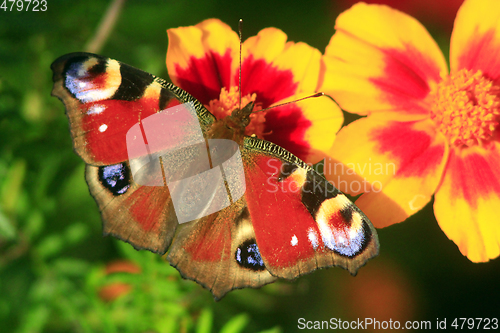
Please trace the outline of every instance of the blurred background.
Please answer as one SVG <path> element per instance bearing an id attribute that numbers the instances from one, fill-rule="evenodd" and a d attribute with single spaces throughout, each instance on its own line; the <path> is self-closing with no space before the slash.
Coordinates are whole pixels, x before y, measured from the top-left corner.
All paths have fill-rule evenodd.
<path id="1" fill-rule="evenodd" d="M 454 318 L 465 317 L 491 318 L 500 314 L 500 259 L 482 264 L 471 263 L 441 231 L 432 213 L 432 204 L 403 223 L 379 230 L 381 254 L 361 269 L 355 278 L 339 267 L 318 271 L 292 282 L 278 282 L 256 290 L 250 289 L 233 291 L 217 304 L 209 292 L 191 281 L 186 281 L 159 256 L 144 251 L 138 252 L 129 245 L 109 237 L 103 238 L 99 211 L 87 188 L 84 178 L 84 163 L 72 150 L 71 140 L 62 103 L 51 96 L 52 76 L 49 66 L 59 55 L 87 49 L 112 1 L 88 0 L 84 2 L 47 0 L 47 10 L 43 12 L 9 10 L 11 3 L 0 9 L 0 332 L 298 332 L 298 320 L 320 321 L 338 318 L 344 321 L 370 317 L 380 321 L 430 321 L 434 329 L 437 320 L 446 319 L 449 328 Z M 243 36 L 248 38 L 267 26 L 277 27 L 287 33 L 289 40 L 306 42 L 323 52 L 333 33 L 336 16 L 357 1 L 273 1 L 265 0 L 243 1 L 146 0 L 124 2 L 114 27 L 100 45 L 93 44 L 97 53 L 116 59 L 167 79 L 165 59 L 168 42 L 166 28 L 193 25 L 207 18 L 218 17 L 236 30 L 239 18 L 244 18 Z M 437 1 L 425 0 L 406 1 L 369 1 L 386 3 L 416 17 L 427 27 L 446 55 L 454 17 L 462 0 Z"/>

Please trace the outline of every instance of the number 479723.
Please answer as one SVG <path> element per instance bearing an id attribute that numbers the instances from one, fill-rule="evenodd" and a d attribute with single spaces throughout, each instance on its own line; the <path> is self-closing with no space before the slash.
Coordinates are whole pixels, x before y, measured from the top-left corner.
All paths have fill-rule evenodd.
<path id="1" fill-rule="evenodd" d="M 499 327 L 499 323 L 498 318 L 455 318 L 451 325 L 455 329 L 461 329 L 459 330 L 466 329 L 490 329 L 497 330 Z"/>
<path id="2" fill-rule="evenodd" d="M 47 0 L 3 0 L 3 1 L 0 7 L 0 10 L 7 11 L 30 11 L 34 12 L 41 11 L 47 11 Z"/>

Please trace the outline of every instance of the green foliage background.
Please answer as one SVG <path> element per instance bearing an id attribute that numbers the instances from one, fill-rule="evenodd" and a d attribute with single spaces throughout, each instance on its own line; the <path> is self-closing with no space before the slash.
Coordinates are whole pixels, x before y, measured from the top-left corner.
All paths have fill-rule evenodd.
<path id="1" fill-rule="evenodd" d="M 404 223 L 380 230 L 381 253 L 353 278 L 341 269 L 321 270 L 291 283 L 279 282 L 257 290 L 244 290 L 232 292 L 216 304 L 209 293 L 191 281 L 186 281 L 160 257 L 145 251 L 137 252 L 129 245 L 110 238 L 102 238 L 99 212 L 89 193 L 83 177 L 84 163 L 73 153 L 67 123 L 62 104 L 50 95 L 52 85 L 50 65 L 59 55 L 82 50 L 94 34 L 110 2 L 93 0 L 79 2 L 47 0 L 47 12 L 0 12 L 0 331 L 8 332 L 295 332 L 298 318 L 310 320 L 328 320 L 332 318 L 355 320 L 361 316 L 375 316 L 385 309 L 405 309 L 404 315 L 393 315 L 406 320 L 431 320 L 460 317 L 497 317 L 500 312 L 500 263 L 498 259 L 486 264 L 473 264 L 461 255 L 456 246 L 443 234 L 434 218 L 431 205 Z M 323 51 L 333 33 L 334 19 L 345 6 L 344 1 L 206 1 L 182 0 L 162 1 L 127 1 L 115 27 L 100 53 L 168 79 L 165 63 L 167 42 L 166 28 L 191 25 L 211 17 L 218 17 L 236 30 L 239 17 L 244 19 L 243 36 L 251 36 L 267 26 L 278 27 L 287 33 L 290 40 L 303 41 Z M 127 283 L 132 291 L 111 302 L 103 301 L 98 295 L 102 287 L 116 282 Z M 104 266 L 116 260 L 126 260 L 140 267 L 141 274 L 119 273 L 106 275 Z M 433 25 L 431 31 L 446 53 L 450 28 Z M 391 294 L 392 276 L 396 278 L 401 298 Z"/>

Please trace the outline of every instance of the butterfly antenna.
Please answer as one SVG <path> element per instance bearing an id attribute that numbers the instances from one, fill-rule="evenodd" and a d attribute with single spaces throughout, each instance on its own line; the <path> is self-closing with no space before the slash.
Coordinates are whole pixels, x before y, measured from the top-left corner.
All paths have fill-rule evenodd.
<path id="1" fill-rule="evenodd" d="M 261 112 L 266 111 L 270 109 L 279 107 L 290 104 L 294 103 L 308 99 L 312 98 L 321 97 L 325 95 L 323 92 L 318 92 L 318 93 L 295 100 L 272 106 L 267 108 L 255 111 L 253 113 Z"/>
<path id="2" fill-rule="evenodd" d="M 239 87 L 239 109 L 241 109 L 241 102 L 242 98 L 241 91 L 241 79 L 242 59 L 242 24 L 243 20 L 241 18 L 239 21 L 238 33 L 239 31 Z"/>

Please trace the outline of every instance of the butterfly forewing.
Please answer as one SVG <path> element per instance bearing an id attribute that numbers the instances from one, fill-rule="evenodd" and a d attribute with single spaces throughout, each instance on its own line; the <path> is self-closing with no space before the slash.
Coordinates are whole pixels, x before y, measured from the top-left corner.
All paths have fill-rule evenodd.
<path id="1" fill-rule="evenodd" d="M 128 160 L 126 141 L 127 132 L 136 124 L 152 115 L 161 111 L 180 104 L 190 102 L 196 111 L 202 129 L 206 130 L 215 119 L 198 101 L 184 91 L 150 74 L 115 60 L 92 54 L 84 53 L 73 53 L 58 58 L 52 65 L 54 85 L 52 94 L 62 100 L 66 107 L 66 112 L 69 120 L 75 151 L 83 158 L 86 163 L 94 165 L 109 165 L 123 162 Z"/>

